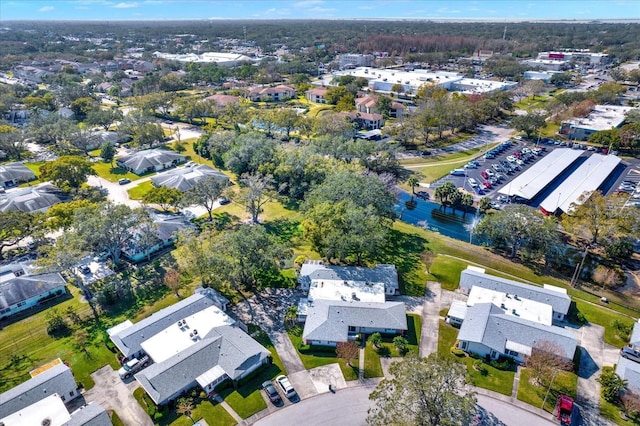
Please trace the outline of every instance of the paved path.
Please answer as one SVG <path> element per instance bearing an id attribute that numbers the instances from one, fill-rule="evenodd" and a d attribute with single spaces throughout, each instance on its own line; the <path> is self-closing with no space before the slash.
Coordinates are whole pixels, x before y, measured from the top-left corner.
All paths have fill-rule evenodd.
<path id="1" fill-rule="evenodd" d="M 237 423 L 239 423 L 243 421 L 243 420 L 227 402 L 225 402 L 219 394 L 215 394 L 215 400 L 235 419 Z"/>
<path id="2" fill-rule="evenodd" d="M 520 379 L 520 375 L 522 367 L 521 366 L 517 366 L 517 370 L 513 381 L 511 397 L 513 398 L 517 398 L 517 393 Z"/>
<path id="3" fill-rule="evenodd" d="M 365 350 L 362 346 L 359 350 L 359 371 L 358 378 L 361 382 L 364 378 L 364 374 L 365 356 Z"/>
<path id="4" fill-rule="evenodd" d="M 151 419 L 138 403 L 133 396 L 133 392 L 139 385 L 135 379 L 131 379 L 126 383 L 121 380 L 116 372 L 108 365 L 91 374 L 95 383 L 94 387 L 82 394 L 87 402 L 96 402 L 106 409 L 115 411 L 126 426 L 153 426 Z"/>
<path id="5" fill-rule="evenodd" d="M 440 318 L 439 313 L 440 309 L 441 289 L 441 283 L 429 281 L 427 286 L 424 305 L 423 309 L 422 324 L 419 353 L 420 357 L 427 357 L 429 354 L 437 352 L 439 322 Z"/>

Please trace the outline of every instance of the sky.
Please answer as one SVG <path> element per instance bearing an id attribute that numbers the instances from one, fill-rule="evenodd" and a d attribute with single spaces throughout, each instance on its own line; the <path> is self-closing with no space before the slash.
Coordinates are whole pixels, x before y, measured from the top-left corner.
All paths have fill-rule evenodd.
<path id="1" fill-rule="evenodd" d="M 294 1 L 272 0 L 208 1 L 198 0 L 0 0 L 0 21 L 11 20 L 161 20 L 184 19 L 329 19 L 392 19 L 396 18 L 421 19 L 466 19 L 511 20 L 570 19 L 584 20 L 601 19 L 640 19 L 640 0 L 606 0 L 602 1 L 584 0 L 451 0 L 302 0 Z"/>

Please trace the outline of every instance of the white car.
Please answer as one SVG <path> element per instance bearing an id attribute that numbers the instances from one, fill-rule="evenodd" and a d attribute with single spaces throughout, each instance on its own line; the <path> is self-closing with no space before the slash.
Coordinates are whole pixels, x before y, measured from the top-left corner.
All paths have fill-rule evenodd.
<path id="1" fill-rule="evenodd" d="M 515 163 L 517 159 L 516 158 L 515 156 L 511 155 L 506 157 L 507 161 L 512 162 L 510 163 Z"/>
<path id="2" fill-rule="evenodd" d="M 495 176 L 495 175 L 494 171 L 490 169 L 486 169 L 485 171 L 487 175 L 491 177 Z"/>
<path id="3" fill-rule="evenodd" d="M 477 182 L 474 178 L 469 178 L 468 181 L 471 187 L 473 188 L 477 188 L 479 186 Z"/>
<path id="4" fill-rule="evenodd" d="M 281 375 L 275 378 L 275 380 L 279 385 L 287 398 L 291 399 L 298 395 L 297 394 L 295 390 L 291 384 L 287 376 Z"/>

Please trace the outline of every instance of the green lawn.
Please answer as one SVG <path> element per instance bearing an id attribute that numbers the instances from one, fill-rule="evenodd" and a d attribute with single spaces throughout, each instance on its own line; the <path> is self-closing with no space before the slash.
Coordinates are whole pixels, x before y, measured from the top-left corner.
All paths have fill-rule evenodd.
<path id="1" fill-rule="evenodd" d="M 515 371 L 508 371 L 500 370 L 488 364 L 483 363 L 486 374 L 476 371 L 473 367 L 474 358 L 468 356 L 458 357 L 452 354 L 450 350 L 455 343 L 457 338 L 458 331 L 459 330 L 440 320 L 439 327 L 438 354 L 444 357 L 448 357 L 458 362 L 466 363 L 467 369 L 467 378 L 468 382 L 476 386 L 494 391 L 506 395 L 511 395 L 515 375 Z"/>
<path id="2" fill-rule="evenodd" d="M 592 323 L 599 324 L 605 327 L 604 338 L 604 342 L 613 346 L 618 347 L 624 346 L 627 342 L 618 336 L 612 324 L 616 319 L 633 328 L 634 321 L 619 314 L 577 299 L 575 303 L 577 310 L 582 313 L 587 320 Z"/>
<path id="3" fill-rule="evenodd" d="M 441 256 L 437 256 L 434 260 L 430 268 L 430 274 L 434 277 L 436 281 L 440 282 L 443 289 L 452 291 L 458 288 L 460 277 L 460 273 L 469 265 L 467 262 L 449 257 Z"/>
<path id="4" fill-rule="evenodd" d="M 260 411 L 267 408 L 267 406 L 260 392 L 259 384 L 258 387 L 252 390 L 242 387 L 230 393 L 225 393 L 224 399 L 241 418 L 245 419 Z M 249 391 L 248 394 L 244 392 Z"/>
<path id="5" fill-rule="evenodd" d="M 383 377 L 383 372 L 380 360 L 381 355 L 379 354 L 379 350 L 376 350 L 371 343 L 367 342 L 365 347 L 364 368 L 363 367 L 364 378 Z"/>
<path id="6" fill-rule="evenodd" d="M 142 182 L 127 191 L 130 199 L 135 200 L 142 200 L 145 194 L 151 190 L 154 186 L 150 180 L 148 181 Z"/>
<path id="7" fill-rule="evenodd" d="M 551 387 L 535 385 L 531 383 L 532 370 L 526 368 L 522 368 L 518 388 L 517 399 L 527 403 L 537 408 L 541 408 L 546 394 L 549 389 L 549 392 L 545 403 L 543 409 L 549 412 L 553 412 L 557 398 L 561 395 L 567 395 L 575 398 L 577 394 L 577 383 L 578 379 L 577 375 L 572 372 L 566 371 L 560 371 L 554 379 Z"/>
<path id="8" fill-rule="evenodd" d="M 119 167 L 112 167 L 110 163 L 100 162 L 96 162 L 91 165 L 98 176 L 103 178 L 112 182 L 116 182 L 122 178 L 127 178 L 134 181 L 140 178 L 139 176 Z"/>
<path id="9" fill-rule="evenodd" d="M 303 345 L 302 336 L 302 328 L 298 326 L 287 331 L 292 343 L 298 352 L 305 369 L 309 369 L 321 366 L 338 362 L 338 358 L 334 347 L 315 346 Z"/>
<path id="10" fill-rule="evenodd" d="M 607 402 L 604 398 L 600 397 L 600 415 L 605 418 L 620 426 L 637 426 L 639 423 L 637 416 L 635 421 L 629 418 L 623 418 L 623 416 L 620 408 L 614 404 Z"/>

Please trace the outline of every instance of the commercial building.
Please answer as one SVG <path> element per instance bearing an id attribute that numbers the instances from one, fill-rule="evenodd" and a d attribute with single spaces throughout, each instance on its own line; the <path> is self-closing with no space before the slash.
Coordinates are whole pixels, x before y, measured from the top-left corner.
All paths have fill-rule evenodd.
<path id="1" fill-rule="evenodd" d="M 210 52 L 205 52 L 201 54 L 190 53 L 186 54 L 171 54 L 157 51 L 153 53 L 154 57 L 160 58 L 172 61 L 202 63 L 215 63 L 221 66 L 228 67 L 232 67 L 237 66 L 243 63 L 252 62 L 253 59 L 242 54 L 234 53 Z"/>
<path id="2" fill-rule="evenodd" d="M 541 60 L 569 61 L 580 62 L 585 62 L 594 65 L 606 64 L 609 60 L 609 55 L 605 53 L 592 52 L 588 49 L 566 49 L 568 50 L 558 51 L 538 52 L 537 58 Z"/>
<path id="3" fill-rule="evenodd" d="M 620 163 L 621 159 L 617 156 L 611 155 L 593 154 L 583 163 L 540 203 L 540 207 L 543 213 L 550 214 L 561 212 L 570 214 L 572 210 L 572 206 L 580 204 L 590 196 L 593 191 L 599 189 Z"/>
<path id="4" fill-rule="evenodd" d="M 560 148 L 554 150 L 537 162 L 524 172 L 498 190 L 499 193 L 510 197 L 515 196 L 527 200 L 532 199 L 550 184 L 582 155 L 582 151 L 565 148 Z"/>
<path id="5" fill-rule="evenodd" d="M 556 74 L 561 74 L 561 71 L 525 71 L 524 75 L 524 79 L 535 80 L 540 80 L 546 83 L 550 83 L 552 77 Z"/>
<path id="6" fill-rule="evenodd" d="M 374 56 L 370 54 L 342 54 L 337 57 L 340 69 L 344 69 L 348 67 L 368 67 L 372 65 L 374 60 Z"/>
<path id="7" fill-rule="evenodd" d="M 609 105 L 596 105 L 589 115 L 583 118 L 574 118 L 562 122 L 558 132 L 570 139 L 577 140 L 586 140 L 592 134 L 599 131 L 608 130 L 621 127 L 624 123 L 626 113 L 634 109 L 633 107 Z"/>

